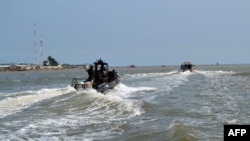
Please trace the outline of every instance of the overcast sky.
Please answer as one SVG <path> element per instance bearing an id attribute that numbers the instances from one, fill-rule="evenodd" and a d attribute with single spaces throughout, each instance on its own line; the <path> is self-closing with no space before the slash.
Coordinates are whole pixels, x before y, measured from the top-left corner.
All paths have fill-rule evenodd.
<path id="1" fill-rule="evenodd" d="M 106 61 L 111 65 L 127 66 L 132 64 L 137 65 L 179 65 L 185 61 L 190 61 L 195 64 L 215 64 L 218 62 L 222 64 L 249 64 L 250 60 L 250 0 L 39 0 L 0 0 L 0 15 L 1 19 L 0 26 L 0 63 L 21 62 L 34 63 L 36 55 L 37 63 L 41 61 L 40 48 L 40 40 L 43 39 L 43 59 L 51 56 L 61 63 L 79 64 L 90 63 L 100 58 Z M 35 54 L 35 42 L 37 43 L 36 48 L 37 53 Z M 33 31 L 36 30 L 36 37 Z"/>

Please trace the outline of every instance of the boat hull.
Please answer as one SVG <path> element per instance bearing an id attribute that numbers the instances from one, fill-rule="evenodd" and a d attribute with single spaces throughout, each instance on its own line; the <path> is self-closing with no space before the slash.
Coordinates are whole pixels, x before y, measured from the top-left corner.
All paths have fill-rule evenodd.
<path id="1" fill-rule="evenodd" d="M 98 92 L 104 93 L 106 91 L 110 89 L 112 89 L 121 82 L 119 81 L 121 80 L 117 79 L 112 81 L 104 83 L 103 83 L 97 86 L 97 88 L 93 88 Z M 73 78 L 71 85 L 73 87 L 77 90 L 84 90 L 92 88 L 92 82 L 86 81 L 80 81 L 76 78 Z"/>
<path id="2" fill-rule="evenodd" d="M 107 90 L 112 89 L 117 85 L 118 85 L 120 81 L 119 80 L 115 80 L 107 83 L 103 83 L 99 85 L 98 84 L 97 91 L 103 93 Z"/>

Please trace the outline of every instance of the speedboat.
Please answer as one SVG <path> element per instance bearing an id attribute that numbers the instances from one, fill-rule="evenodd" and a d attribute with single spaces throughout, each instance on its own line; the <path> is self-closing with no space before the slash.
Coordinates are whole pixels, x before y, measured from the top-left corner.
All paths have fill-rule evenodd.
<path id="1" fill-rule="evenodd" d="M 183 62 L 183 63 L 180 68 L 181 71 L 184 72 L 188 71 L 193 72 L 194 71 L 193 66 L 196 66 L 194 65 L 193 65 L 189 62 Z"/>
<path id="2" fill-rule="evenodd" d="M 107 90 L 112 89 L 120 82 L 120 78 L 119 73 L 114 70 L 114 69 L 111 71 L 109 71 L 109 65 L 101 59 L 100 59 L 95 62 L 92 63 L 94 64 L 93 71 L 94 75 L 92 80 L 84 80 L 77 78 L 76 77 L 72 79 L 71 86 L 75 88 L 77 90 L 81 90 L 91 88 L 95 89 L 99 92 L 103 93 Z M 88 67 L 86 71 L 89 69 Z"/>

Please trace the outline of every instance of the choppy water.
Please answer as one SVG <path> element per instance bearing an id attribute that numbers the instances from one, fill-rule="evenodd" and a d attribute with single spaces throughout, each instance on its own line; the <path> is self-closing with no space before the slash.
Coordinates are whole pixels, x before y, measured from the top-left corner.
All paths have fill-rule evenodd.
<path id="1" fill-rule="evenodd" d="M 179 66 L 157 67 L 116 68 L 122 78 L 121 83 L 115 89 L 105 93 L 105 95 L 98 93 L 94 90 L 76 91 L 70 87 L 71 79 L 76 76 L 88 77 L 83 70 L 32 71 L 22 72 L 0 72 L 0 140 L 68 140 L 101 141 L 105 140 L 112 141 L 214 141 L 223 141 L 223 124 L 250 124 L 250 106 L 249 102 L 250 96 L 250 65 L 213 65 L 209 66 L 195 66 L 196 70 L 194 73 L 186 72 L 178 72 Z"/>

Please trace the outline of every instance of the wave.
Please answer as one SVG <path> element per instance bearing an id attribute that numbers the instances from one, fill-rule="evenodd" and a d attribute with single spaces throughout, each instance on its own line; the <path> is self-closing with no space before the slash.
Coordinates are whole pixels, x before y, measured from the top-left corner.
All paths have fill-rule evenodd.
<path id="1" fill-rule="evenodd" d="M 104 109 L 111 110 L 117 110 L 118 113 L 125 113 L 130 115 L 128 116 L 134 116 L 139 115 L 144 112 L 141 108 L 143 104 L 141 101 L 130 99 L 131 95 L 132 95 L 137 92 L 142 91 L 154 91 L 155 89 L 156 88 L 146 87 L 129 87 L 122 83 L 121 83 L 112 89 L 110 90 L 104 93 L 105 94 L 100 93 L 93 89 L 89 89 L 77 92 L 78 94 L 83 95 L 86 102 L 90 102 L 90 104 L 87 111 L 91 111 L 91 107 L 94 107 L 94 109 L 102 109 L 99 112 L 103 113 L 103 109 Z"/>
<path id="2" fill-rule="evenodd" d="M 52 98 L 58 96 L 70 93 L 71 92 L 75 91 L 72 87 L 69 87 L 65 88 L 61 88 L 47 89 L 43 89 L 36 91 L 24 91 L 8 94 L 5 95 L 10 95 L 12 96 L 1 100 L 0 103 L 0 118 L 13 114 L 29 107 L 33 104 L 39 102 L 43 100 Z"/>
<path id="3" fill-rule="evenodd" d="M 80 91 L 77 91 L 73 88 L 69 86 L 66 88 L 58 88 L 48 89 L 46 88 L 35 91 L 30 90 L 12 93 L 5 93 L 1 100 L 0 101 L 0 118 L 19 112 L 24 109 L 28 108 L 32 105 L 41 101 L 44 100 L 63 95 L 73 92 L 78 95 L 84 95 L 86 100 L 90 100 L 86 102 L 89 102 L 98 100 L 99 102 L 106 103 L 116 103 L 118 106 L 120 103 L 124 103 L 126 105 L 119 105 L 122 106 L 117 108 L 121 108 L 124 110 L 123 112 L 131 111 L 131 105 L 132 104 L 127 101 L 125 103 L 123 98 L 127 97 L 132 93 L 134 93 L 140 91 L 153 91 L 156 89 L 149 87 L 139 87 L 137 88 L 133 87 L 129 87 L 121 83 L 112 90 L 109 91 L 104 94 L 100 93 L 93 89 L 88 89 Z M 139 110 L 137 110 L 136 114 L 140 114 Z M 60 101 L 62 100 L 58 100 L 56 101 Z"/>
<path id="4" fill-rule="evenodd" d="M 199 140 L 197 134 L 194 129 L 190 126 L 180 123 L 174 123 L 170 124 L 170 129 L 169 133 L 168 133 L 171 140 L 177 140 L 190 141 L 194 141 Z"/>
<path id="5" fill-rule="evenodd" d="M 128 86 L 122 83 L 119 84 L 113 89 L 106 94 L 110 95 L 119 96 L 119 97 L 126 98 L 133 96 L 135 93 L 140 92 L 145 92 L 156 91 L 156 88 L 152 87 L 139 87 L 141 86 L 136 87 Z"/>
<path id="6" fill-rule="evenodd" d="M 199 70 L 195 70 L 195 73 L 201 74 L 209 77 L 210 76 L 221 75 L 225 75 L 230 74 L 228 75 L 235 74 L 235 72 L 231 71 L 224 71 L 220 70 L 216 71 L 211 71 Z"/>
<path id="7" fill-rule="evenodd" d="M 141 79 L 139 78 L 150 77 L 158 77 L 168 75 L 177 74 L 178 72 L 178 70 L 175 70 L 173 71 L 161 73 L 156 73 L 158 72 L 154 73 L 145 73 L 131 74 L 125 74 L 125 76 L 127 79 L 132 78 L 137 79 L 135 78 Z"/>
<path id="8" fill-rule="evenodd" d="M 136 134 L 133 134 L 125 136 L 126 140 L 139 141 L 149 140 L 164 141 L 162 140 L 166 141 L 170 140 L 171 141 L 196 141 L 201 139 L 200 134 L 191 126 L 186 125 L 181 123 L 171 123 L 169 129 L 164 129 L 167 128 L 165 124 L 161 124 L 157 126 L 162 128 L 160 129 L 162 130 L 155 129 L 155 127 L 153 125 L 151 128 L 145 127 L 144 130 L 141 131 L 139 127 L 139 131 L 136 132 Z M 133 130 L 132 128 L 131 130 Z"/>
<path id="9" fill-rule="evenodd" d="M 50 135 L 56 135 L 64 133 L 81 133 L 74 136 L 68 136 L 66 140 L 78 140 L 97 139 L 101 140 L 110 137 L 115 136 L 124 132 L 123 126 L 129 118 L 140 115 L 144 113 L 143 106 L 143 102 L 137 100 L 131 99 L 126 99 L 118 94 L 114 96 L 115 90 L 111 90 L 111 91 L 104 94 L 100 93 L 93 89 L 87 89 L 80 91 L 74 91 L 74 93 L 63 97 L 58 98 L 50 102 L 52 102 L 49 107 L 41 108 L 45 111 L 51 113 L 52 110 L 54 112 L 52 116 L 46 116 L 42 118 L 35 119 L 35 121 L 31 122 L 27 125 L 18 130 L 15 138 L 20 139 L 21 136 L 25 135 L 29 135 L 29 132 L 32 132 L 32 135 L 45 138 L 50 139 Z M 120 87 L 124 86 L 126 90 L 127 87 L 122 84 Z M 40 132 L 45 130 L 47 132 Z M 41 104 L 42 107 L 44 104 Z M 49 135 L 46 133 L 50 133 Z"/>
<path id="10" fill-rule="evenodd" d="M 250 72 L 239 72 L 241 73 L 236 73 L 232 75 L 234 76 L 250 76 Z"/>

